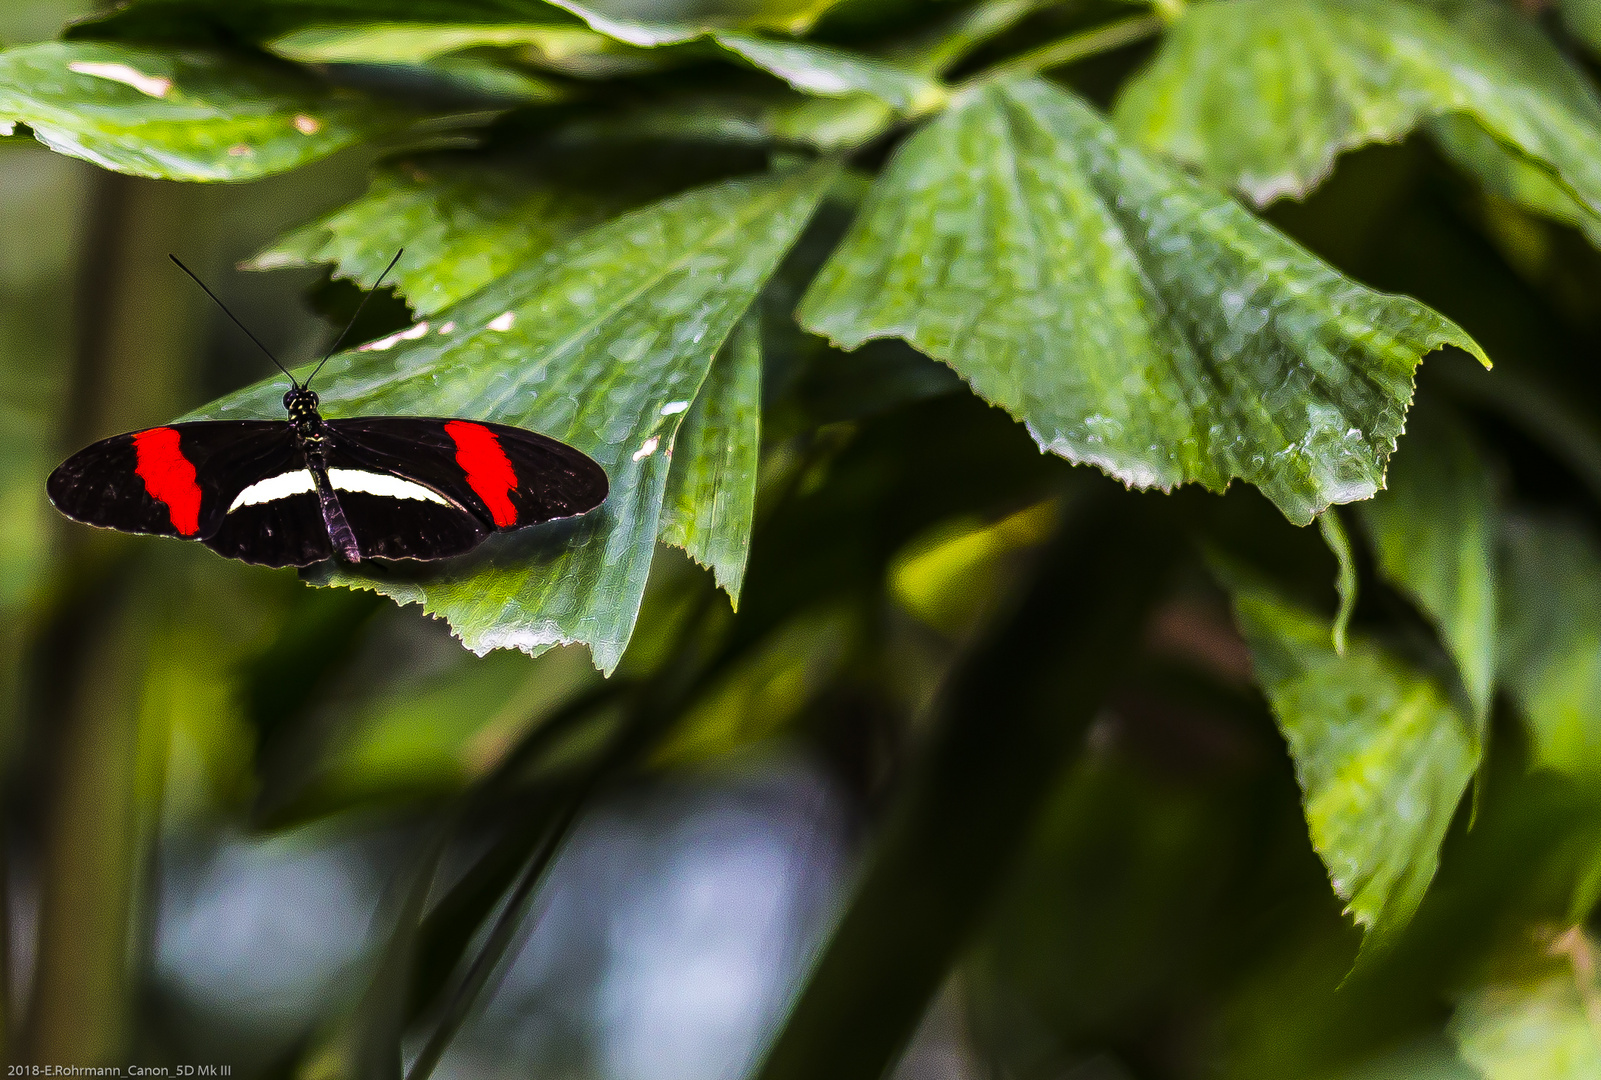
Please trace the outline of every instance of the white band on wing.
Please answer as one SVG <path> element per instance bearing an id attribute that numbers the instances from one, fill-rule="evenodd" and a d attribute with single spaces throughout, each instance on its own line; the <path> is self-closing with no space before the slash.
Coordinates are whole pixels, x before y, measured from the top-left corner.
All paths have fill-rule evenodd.
<path id="1" fill-rule="evenodd" d="M 394 498 L 434 502 L 441 505 L 450 506 L 450 502 L 435 491 L 415 482 L 394 475 L 357 470 L 335 468 L 329 470 L 329 478 L 336 490 L 358 492 Z"/>
<path id="2" fill-rule="evenodd" d="M 449 507 L 450 502 L 436 492 L 418 483 L 388 474 L 336 468 L 328 471 L 329 479 L 335 490 L 365 493 L 392 498 L 434 502 Z M 298 470 L 260 480 L 241 491 L 229 507 L 229 514 L 242 507 L 267 503 L 297 495 L 315 493 L 315 481 L 309 470 Z"/>
<path id="3" fill-rule="evenodd" d="M 256 505 L 274 501 L 298 494 L 312 493 L 315 489 L 314 480 L 309 470 L 298 470 L 260 480 L 242 490 L 236 497 L 228 509 L 229 514 L 243 506 Z"/>

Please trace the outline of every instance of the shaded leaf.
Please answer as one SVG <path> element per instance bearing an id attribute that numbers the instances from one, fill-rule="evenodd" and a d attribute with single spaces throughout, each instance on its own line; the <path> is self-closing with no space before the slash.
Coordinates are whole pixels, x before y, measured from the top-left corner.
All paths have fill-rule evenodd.
<path id="1" fill-rule="evenodd" d="M 884 61 L 811 42 L 787 41 L 734 32 L 719 32 L 713 36 L 719 45 L 781 78 L 797 90 L 829 97 L 865 94 L 882 101 L 900 113 L 920 113 L 936 107 L 944 100 L 945 92 L 935 80 Z"/>
<path id="2" fill-rule="evenodd" d="M 1593 213 L 1570 194 L 1566 188 L 1548 172 L 1505 146 L 1470 117 L 1459 113 L 1429 121 L 1428 130 L 1443 154 L 1464 171 L 1474 176 L 1487 191 L 1524 208 L 1583 231 L 1593 244 L 1601 247 L 1601 216 Z"/>
<path id="3" fill-rule="evenodd" d="M 405 576 L 352 567 L 324 568 L 322 582 L 375 590 L 445 619 L 469 649 L 517 648 L 536 654 L 557 643 L 585 642 L 601 670 L 612 671 L 629 639 L 654 551 L 673 441 L 685 412 L 672 406 L 692 404 L 719 347 L 807 220 L 836 173 L 833 165 L 823 165 L 781 178 L 725 181 L 658 203 L 596 228 L 400 335 L 334 358 L 320 388 L 328 415 L 387 413 L 467 416 L 521 425 L 566 441 L 596 458 L 610 476 L 611 493 L 604 506 L 580 519 L 525 530 L 445 567 Z M 269 381 L 207 407 L 206 416 L 277 415 L 282 385 Z"/>
<path id="4" fill-rule="evenodd" d="M 1463 996 L 1448 1028 L 1461 1056 L 1485 1080 L 1595 1080 L 1601 1076 L 1601 1035 L 1595 1023 L 1601 1006 L 1601 982 L 1597 981 L 1595 941 L 1576 927 L 1539 952 L 1521 958 L 1516 970 L 1498 973 L 1498 977 Z"/>
<path id="5" fill-rule="evenodd" d="M 1476 718 L 1481 738 L 1488 716 L 1493 689 L 1497 635 L 1495 551 L 1498 510 L 1494 477 L 1487 461 L 1462 422 L 1436 405 L 1413 412 L 1412 428 L 1392 464 L 1386 490 L 1362 507 L 1363 519 L 1372 538 L 1380 572 L 1409 596 L 1433 623 L 1455 663 Z"/>
<path id="6" fill-rule="evenodd" d="M 1381 294 L 1351 282 L 1222 195 L 1126 146 L 1088 105 L 1042 81 L 981 86 L 902 145 L 840 248 L 820 273 L 798 312 L 803 325 L 849 349 L 876 337 L 898 336 L 953 367 L 984 397 L 1023 421 L 1040 445 L 1073 461 L 1094 464 L 1132 486 L 1169 488 L 1190 480 L 1219 491 L 1237 476 L 1256 484 L 1294 523 L 1307 524 L 1328 505 L 1365 499 L 1377 491 L 1411 396 L 1412 374 L 1423 353 L 1450 343 L 1486 359 L 1466 332 L 1414 300 Z"/>
<path id="7" fill-rule="evenodd" d="M 750 315 L 739 325 L 711 367 L 703 387 L 688 410 L 673 446 L 659 536 L 662 541 L 684 548 L 698 563 L 709 568 L 737 608 L 753 525 L 760 437 L 762 353 L 758 320 Z"/>
<path id="8" fill-rule="evenodd" d="M 1572 34 L 1582 42 L 1594 53 L 1601 54 L 1601 3 L 1596 0 L 1558 0 L 1556 5 L 1561 13 L 1562 20 Z"/>
<path id="9" fill-rule="evenodd" d="M 886 1075 L 1012 871 L 1066 769 L 1085 751 L 1086 735 L 1166 580 L 1174 550 L 1172 525 L 1158 517 L 1152 502 L 1102 491 L 1070 508 L 1060 533 L 1041 554 L 1038 573 L 991 635 L 980 641 L 949 680 L 925 754 L 911 773 L 850 901 L 758 1073 L 759 1080 L 873 1080 Z"/>
<path id="10" fill-rule="evenodd" d="M 261 270 L 332 262 L 336 276 L 372 282 L 403 246 L 407 252 L 390 277 L 418 315 L 433 315 L 618 210 L 621 200 L 564 187 L 532 183 L 503 169 L 445 159 L 434 162 L 406 162 L 379 171 L 364 196 L 278 240 L 246 265 Z"/>
<path id="11" fill-rule="evenodd" d="M 1331 648 L 1329 622 L 1291 605 L 1260 585 L 1232 582 L 1235 618 L 1250 648 L 1258 681 L 1268 698 L 1295 764 L 1311 838 L 1347 911 L 1375 940 L 1383 941 L 1410 921 L 1437 869 L 1440 846 L 1480 754 L 1469 723 L 1433 681 L 1372 641 L 1355 638 L 1342 658 Z"/>
<path id="12" fill-rule="evenodd" d="M 206 53 L 169 53 L 112 44 L 50 42 L 0 52 L 0 120 L 26 123 L 39 140 L 55 150 L 113 170 L 149 177 L 197 181 L 248 180 L 292 169 L 398 126 L 397 115 L 352 94 L 333 92 L 311 77 L 294 71 Z"/>
<path id="13" fill-rule="evenodd" d="M 85 39 L 234 44 L 240 41 L 264 41 L 306 26 L 341 24 L 412 23 L 458 24 L 465 22 L 529 22 L 555 15 L 542 0 L 273 0 L 234 0 L 224 5 L 211 0 L 127 0 L 105 14 L 87 17 L 67 28 L 67 38 Z"/>
<path id="14" fill-rule="evenodd" d="M 1601 553 L 1592 534 L 1575 524 L 1546 518 L 1521 518 L 1512 520 L 1504 530 L 1505 558 L 1500 602 L 1504 626 L 1499 663 L 1504 682 L 1528 724 L 1537 764 L 1574 775 L 1593 775 L 1601 765 Z"/>
<path id="15" fill-rule="evenodd" d="M 1150 68 L 1124 87 L 1115 115 L 1125 135 L 1200 170 L 1220 184 L 1236 188 L 1261 205 L 1283 195 L 1303 195 L 1327 176 L 1338 152 L 1371 142 L 1399 140 L 1424 119 L 1457 112 L 1469 116 L 1497 139 L 1551 171 L 1584 204 L 1601 213 L 1601 104 L 1585 79 L 1526 18 L 1490 0 L 1439 0 L 1435 3 L 1388 0 L 1233 0 L 1191 6 L 1173 28 Z"/>

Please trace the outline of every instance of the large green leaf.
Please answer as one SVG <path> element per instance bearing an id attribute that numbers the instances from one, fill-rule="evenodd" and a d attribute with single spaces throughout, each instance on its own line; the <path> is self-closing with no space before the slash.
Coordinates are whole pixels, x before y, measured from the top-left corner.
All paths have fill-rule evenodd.
<path id="1" fill-rule="evenodd" d="M 1437 407 L 1414 410 L 1412 429 L 1391 465 L 1387 490 L 1363 506 L 1364 518 L 1373 541 L 1381 572 L 1404 591 L 1434 623 L 1459 672 L 1480 727 L 1487 721 L 1493 687 L 1497 633 L 1495 552 L 1498 515 L 1494 476 L 1486 459 L 1461 421 Z"/>
<path id="2" fill-rule="evenodd" d="M 379 171 L 366 195 L 277 241 L 249 263 L 253 269 L 333 263 L 337 275 L 371 283 L 403 246 L 407 252 L 390 279 L 419 315 L 432 315 L 620 209 L 619 202 L 596 192 L 536 183 L 488 165 L 441 159 L 402 163 Z"/>
<path id="3" fill-rule="evenodd" d="M 0 52 L 0 121 L 25 123 L 50 148 L 110 169 L 142 176 L 197 181 L 247 180 L 292 169 L 397 126 L 397 115 L 352 94 L 334 92 L 308 75 L 232 57 L 196 52 L 171 53 L 111 44 L 51 42 Z"/>
<path id="4" fill-rule="evenodd" d="M 1237 622 L 1250 648 L 1257 678 L 1268 698 L 1294 760 L 1312 841 L 1349 913 L 1376 940 L 1383 940 L 1410 921 L 1436 871 L 1440 845 L 1481 753 L 1468 719 L 1459 714 L 1436 683 L 1372 641 L 1354 637 L 1342 657 L 1331 647 L 1329 622 L 1295 607 L 1260 585 L 1236 582 L 1234 605 Z"/>
<path id="5" fill-rule="evenodd" d="M 807 220 L 836 173 L 833 165 L 821 165 L 780 178 L 726 181 L 650 206 L 591 230 L 415 328 L 331 361 L 320 386 L 329 415 L 389 413 L 467 416 L 518 424 L 565 440 L 593 456 L 610 476 L 611 494 L 603 507 L 578 520 L 528 530 L 450 566 L 415 576 L 386 576 L 363 567 L 329 568 L 323 581 L 375 590 L 446 619 L 468 647 L 479 652 L 510 646 L 535 654 L 557 643 L 584 642 L 603 671 L 614 669 L 630 636 L 654 550 L 674 437 L 720 346 Z M 208 407 L 208 416 L 275 415 L 282 384 L 264 383 Z"/>
<path id="6" fill-rule="evenodd" d="M 1561 12 L 1563 21 L 1574 35 L 1578 38 L 1594 53 L 1601 54 L 1601 0 L 1558 0 L 1557 6 Z"/>
<path id="7" fill-rule="evenodd" d="M 88 17 L 68 28 L 66 37 L 80 39 L 180 42 L 213 42 L 264 41 L 306 26 L 346 24 L 504 22 L 557 21 L 565 18 L 540 0 L 232 0 L 224 5 L 211 0 L 126 0 L 107 13 Z"/>
<path id="8" fill-rule="evenodd" d="M 933 79 L 881 60 L 814 43 L 782 40 L 735 32 L 718 32 L 713 38 L 724 48 L 785 80 L 795 89 L 827 97 L 842 97 L 854 94 L 868 94 L 902 113 L 917 113 L 930 110 L 944 100 L 945 90 Z"/>
<path id="9" fill-rule="evenodd" d="M 753 312 L 741 323 L 713 364 L 699 395 L 687 412 L 674 445 L 661 519 L 660 540 L 684 548 L 696 561 L 711 569 L 717 582 L 737 605 L 745 569 L 753 524 L 760 436 L 762 354 L 759 321 Z"/>
<path id="10" fill-rule="evenodd" d="M 1597 1009 L 1601 1004 L 1601 983 L 1597 979 L 1595 941 L 1576 927 L 1542 950 L 1530 950 L 1496 978 L 1463 996 L 1448 1028 L 1461 1056 L 1485 1080 L 1598 1080 L 1601 1076 L 1601 1033 L 1597 1029 Z"/>
<path id="11" fill-rule="evenodd" d="M 1457 112 L 1469 116 L 1487 132 L 1551 172 L 1585 205 L 1601 213 L 1601 104 L 1586 80 L 1525 18 L 1488 0 L 1227 0 L 1191 6 L 1174 27 L 1151 67 L 1125 87 L 1116 110 L 1118 126 L 1128 136 L 1199 169 L 1219 183 L 1237 188 L 1258 203 L 1307 192 L 1327 175 L 1338 152 L 1367 142 L 1398 140 L 1424 119 Z"/>
<path id="12" fill-rule="evenodd" d="M 1593 776 L 1601 769 L 1601 553 L 1592 534 L 1575 523 L 1542 518 L 1520 518 L 1509 523 L 1505 533 L 1505 561 L 1501 603 L 1505 622 L 1500 660 L 1502 678 L 1528 723 L 1537 763 L 1570 774 Z"/>
<path id="13" fill-rule="evenodd" d="M 1122 142 L 1103 119 L 1080 100 L 1040 80 L 980 86 L 905 143 L 876 185 L 856 224 L 808 292 L 798 315 L 806 327 L 852 349 L 871 338 L 898 336 L 955 368 L 979 393 L 1023 421 L 1041 446 L 1077 462 L 1093 463 L 1132 486 L 1169 488 L 1193 480 L 1219 491 L 1238 476 L 1260 487 L 1291 520 L 1304 525 L 1329 505 L 1365 499 L 1379 489 L 1411 396 L 1413 372 L 1423 353 L 1450 343 L 1485 358 L 1466 332 L 1414 300 L 1376 293 L 1345 278 L 1224 196 Z"/>

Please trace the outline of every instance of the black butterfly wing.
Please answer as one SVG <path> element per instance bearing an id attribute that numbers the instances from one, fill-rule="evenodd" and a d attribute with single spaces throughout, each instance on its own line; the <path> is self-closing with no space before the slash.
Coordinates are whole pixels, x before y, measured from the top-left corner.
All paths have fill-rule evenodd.
<path id="1" fill-rule="evenodd" d="M 507 530 L 588 512 L 604 501 L 610 487 L 604 470 L 585 454 L 554 439 L 517 427 L 459 419 L 400 417 L 363 417 L 328 421 L 332 436 L 328 465 L 389 474 L 420 484 L 466 510 L 488 531 Z"/>
<path id="2" fill-rule="evenodd" d="M 295 467 L 298 454 L 290 427 L 285 421 L 203 421 L 168 425 L 115 436 L 96 443 L 73 455 L 49 476 L 46 490 L 53 504 L 68 517 L 91 525 L 131 532 L 206 540 L 222 528 L 230 506 L 240 490 L 262 477 Z"/>

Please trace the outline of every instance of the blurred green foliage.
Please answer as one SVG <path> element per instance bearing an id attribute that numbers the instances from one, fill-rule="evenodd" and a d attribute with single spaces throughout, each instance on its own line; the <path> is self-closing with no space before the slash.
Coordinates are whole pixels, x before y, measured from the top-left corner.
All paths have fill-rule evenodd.
<path id="1" fill-rule="evenodd" d="M 1601 6 L 1581 0 L 603 0 L 132 0 L 104 9 L 42 1 L 0 10 L 0 744 L 4 752 L 0 1033 L 16 1065 L 231 1065 L 238 1077 L 1038 1078 L 1601 1078 L 1601 324 Z M 180 416 L 277 416 L 283 381 L 164 265 L 175 250 L 281 355 L 316 357 L 399 246 L 407 258 L 318 381 L 328 411 L 470 415 L 526 425 L 577 444 L 608 468 L 613 494 L 592 516 L 529 530 L 444 566 L 264 572 L 186 545 L 85 531 L 50 513 L 42 478 L 86 441 Z"/>

